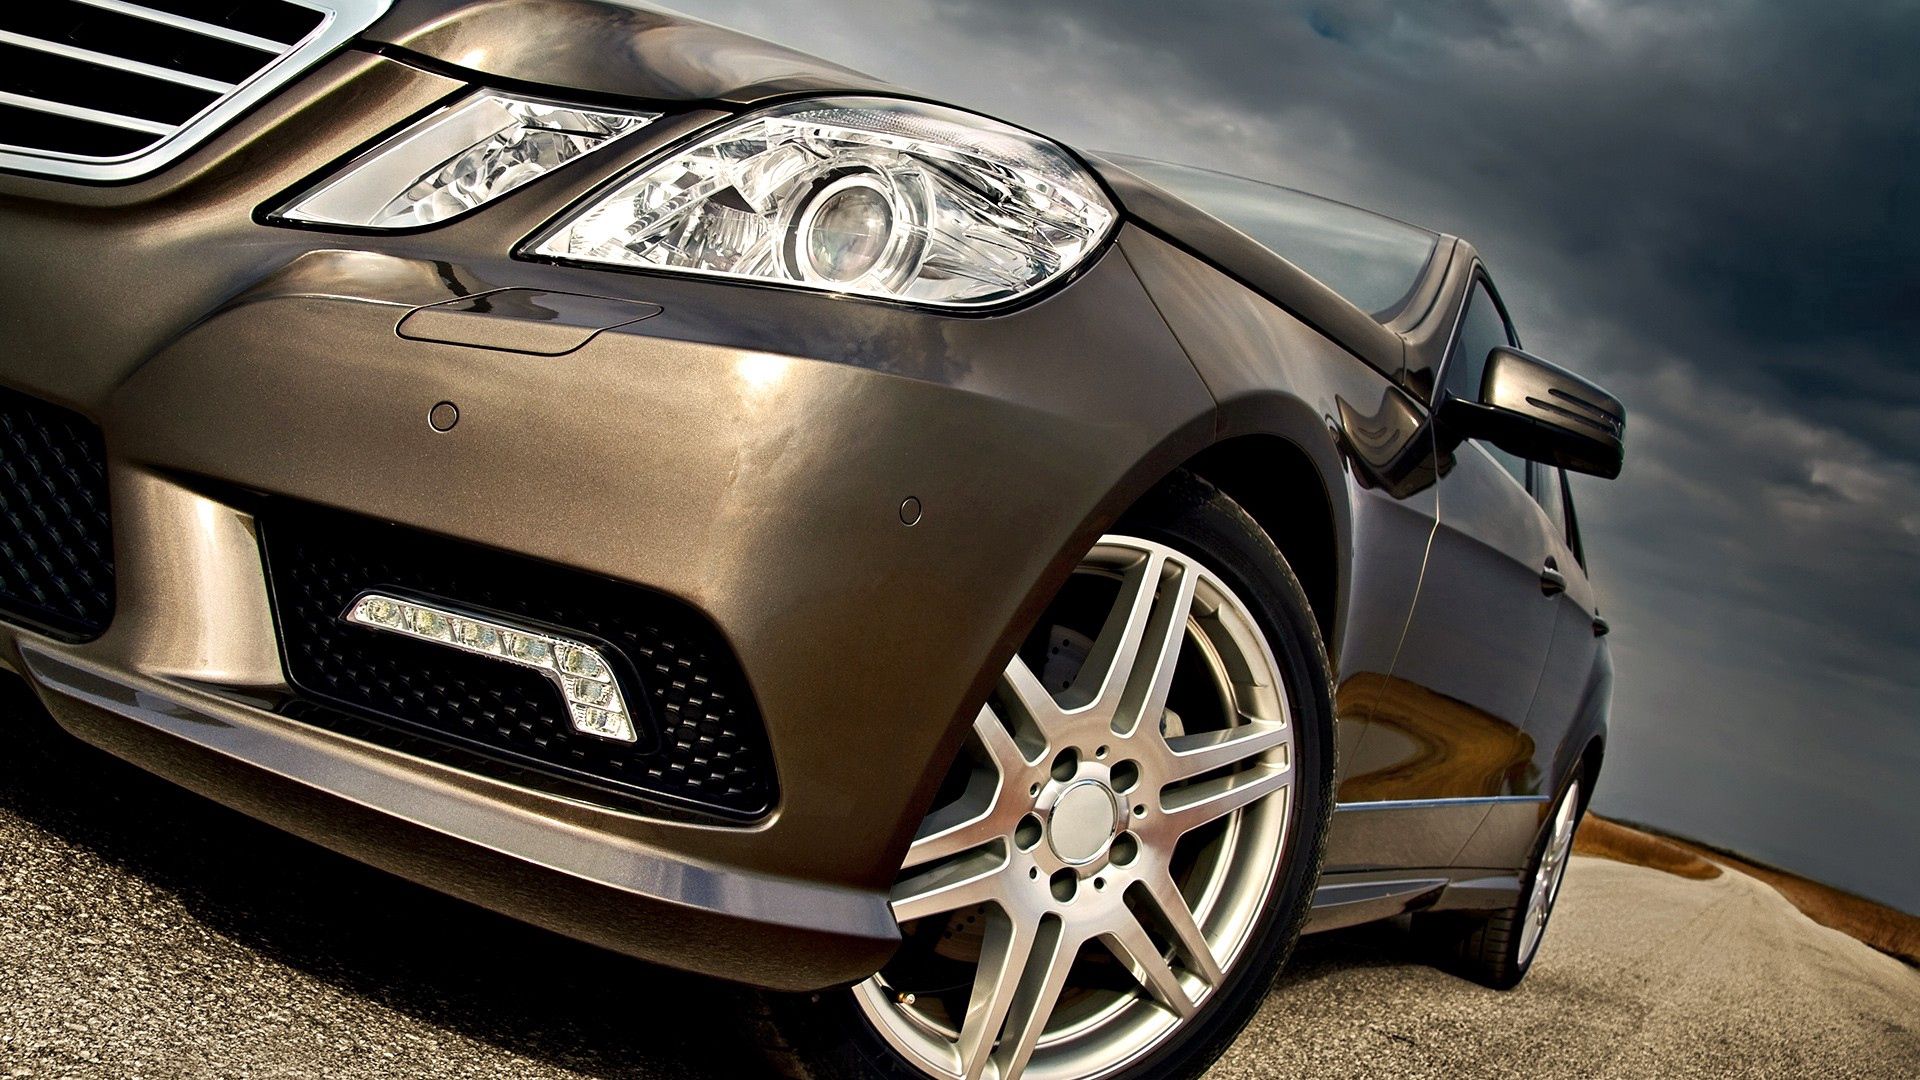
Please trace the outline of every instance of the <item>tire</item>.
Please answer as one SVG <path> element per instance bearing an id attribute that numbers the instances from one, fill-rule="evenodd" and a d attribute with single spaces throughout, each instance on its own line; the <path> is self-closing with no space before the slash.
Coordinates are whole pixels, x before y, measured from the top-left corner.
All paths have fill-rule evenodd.
<path id="1" fill-rule="evenodd" d="M 1489 912 L 1440 912 L 1415 915 L 1414 932 L 1433 954 L 1439 966 L 1493 989 L 1508 990 L 1518 986 L 1532 966 L 1559 893 L 1574 837 L 1584 809 L 1584 788 L 1581 771 L 1577 767 L 1550 812 L 1533 849 L 1517 901 L 1508 907 Z"/>
<path id="2" fill-rule="evenodd" d="M 1273 541 L 1236 503 L 1197 477 L 1180 472 L 1129 512 L 1088 556 L 1016 657 L 970 741 L 914 845 L 893 895 L 907 937 L 889 967 L 855 988 L 807 995 L 756 995 L 753 1023 L 779 1071 L 808 1080 L 949 1076 L 1036 1076 L 1133 1080 L 1198 1076 L 1231 1044 L 1258 1008 L 1300 934 L 1316 886 L 1332 798 L 1334 741 L 1328 660 L 1303 590 Z M 1091 627 L 1092 596 L 1104 588 L 1145 628 L 1138 654 L 1153 665 L 1108 663 L 1097 693 L 1078 696 L 1105 662 L 1125 615 L 1102 617 L 1077 661 L 1071 619 Z M 1012 899 L 913 918 L 928 880 L 967 879 L 975 865 Z M 1249 690 L 1219 706 L 1220 729 L 1210 728 L 1207 696 L 1228 666 L 1270 661 L 1279 690 Z M 1204 603 L 1172 634 L 1173 618 L 1187 582 Z M 1237 719 L 1251 702 L 1278 711 L 1285 721 Z M 1006 1019 L 965 1024 L 964 1019 L 1003 999 Z M 1190 753 L 1203 745 L 1217 750 L 1231 780 Z M 1159 716 L 1158 731 L 1120 716 L 1137 699 L 1140 717 Z M 1018 698 L 1020 664 L 1044 701 Z M 980 775 L 999 777 L 975 811 Z M 977 949 L 971 970 L 944 953 Z M 1021 971 L 1023 979 L 993 979 L 982 971 Z M 1044 989 L 1065 982 L 1055 1009 Z M 1045 751 L 1029 749 L 1035 732 L 1045 735 Z M 1146 609 L 1121 598 L 1153 596 Z M 1169 895 L 1189 912 L 1182 926 Z"/>

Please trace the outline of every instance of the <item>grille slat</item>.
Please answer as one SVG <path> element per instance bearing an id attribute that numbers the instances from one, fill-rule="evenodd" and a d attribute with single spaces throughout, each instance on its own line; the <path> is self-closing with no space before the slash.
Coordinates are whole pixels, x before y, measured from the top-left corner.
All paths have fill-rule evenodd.
<path id="1" fill-rule="evenodd" d="M 52 42 L 0 29 L 0 42 L 20 48 L 99 66 L 133 75 L 224 95 L 237 88 L 235 84 L 123 57 L 106 54 L 89 49 Z"/>
<path id="2" fill-rule="evenodd" d="M 0 92 L 44 104 L 42 111 L 72 119 L 98 122 L 97 117 L 108 116 L 146 123 L 128 130 L 157 130 L 162 135 L 196 114 L 219 96 L 203 90 L 151 79 L 53 54 L 28 51 L 0 41 Z"/>
<path id="3" fill-rule="evenodd" d="M 107 58 L 105 63 L 118 68 L 118 60 L 178 72 L 237 86 L 261 71 L 274 58 L 249 48 L 181 30 L 83 6 L 76 0 L 50 0 L 46 3 L 0 10 L 0 29 L 35 40 L 84 49 Z M 73 78 L 67 86 L 74 93 L 86 93 L 85 79 Z"/>
<path id="4" fill-rule="evenodd" d="M 322 0 L 303 0 L 295 3 L 263 4 L 245 0 L 82 0 L 96 6 L 120 8 L 143 8 L 162 17 L 190 20 L 222 34 L 238 34 L 244 39 L 262 43 L 295 42 L 314 29 L 317 22 L 324 18 L 324 9 L 341 11 L 344 16 L 352 14 L 345 7 Z"/>
<path id="5" fill-rule="evenodd" d="M 155 6 L 144 6 L 117 0 L 74 0 L 79 4 L 136 18 L 243 46 L 277 56 L 293 47 L 294 42 L 282 42 L 213 23 L 205 22 Z M 315 12 L 316 20 L 324 17 L 323 13 Z"/>
<path id="6" fill-rule="evenodd" d="M 104 444 L 98 429 L 77 414 L 12 390 L 0 389 L 0 617 L 70 641 L 90 640 L 104 632 L 112 619 L 115 586 Z"/>
<path id="7" fill-rule="evenodd" d="M 171 126 L 159 122 L 63 103 L 50 101 L 0 90 L 0 102 L 18 108 L 91 124 L 150 134 L 164 134 L 173 130 Z"/>
<path id="8" fill-rule="evenodd" d="M 136 178 L 161 168 L 364 29 L 386 10 L 392 0 L 40 0 L 0 8 L 0 129 L 0 166 L 75 178 L 114 180 Z"/>
<path id="9" fill-rule="evenodd" d="M 151 142 L 150 135 L 117 127 L 94 124 L 35 110 L 25 109 L 6 103 L 4 95 L 0 95 L 0 131 L 33 133 L 38 144 L 78 154 L 90 153 L 108 156 L 133 152 Z"/>
<path id="10" fill-rule="evenodd" d="M 704 616 L 677 600 L 628 584 L 402 528 L 331 512 L 286 508 L 259 516 L 288 677 L 304 703 L 323 706 L 290 712 L 305 721 L 527 786 L 569 785 L 572 796 L 615 805 L 634 801 L 733 820 L 756 818 L 770 808 L 776 791 L 769 747 L 743 673 L 725 642 Z M 592 641 L 609 656 L 622 685 L 637 726 L 651 713 L 636 745 L 605 740 L 573 729 L 558 689 L 541 671 L 350 623 L 342 617 L 357 596 L 371 590 L 407 595 Z"/>

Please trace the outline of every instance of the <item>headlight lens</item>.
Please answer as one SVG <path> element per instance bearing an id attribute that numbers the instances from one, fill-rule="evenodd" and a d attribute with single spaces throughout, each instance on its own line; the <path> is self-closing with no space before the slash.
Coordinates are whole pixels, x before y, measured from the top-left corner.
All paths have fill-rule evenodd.
<path id="1" fill-rule="evenodd" d="M 755 114 L 625 180 L 530 246 L 530 254 L 585 263 L 777 282 L 838 292 L 952 307 L 987 306 L 1023 295 L 1068 272 L 1101 242 L 1117 216 L 1091 176 L 1057 145 L 1006 125 L 939 106 L 884 99 L 840 99 L 796 102 Z"/>
<path id="2" fill-rule="evenodd" d="M 345 168 L 270 217 L 280 220 L 384 229 L 420 227 L 451 219 L 516 189 L 567 162 L 598 149 L 656 119 L 659 114 L 598 110 L 483 90 L 425 118 L 349 163 Z"/>

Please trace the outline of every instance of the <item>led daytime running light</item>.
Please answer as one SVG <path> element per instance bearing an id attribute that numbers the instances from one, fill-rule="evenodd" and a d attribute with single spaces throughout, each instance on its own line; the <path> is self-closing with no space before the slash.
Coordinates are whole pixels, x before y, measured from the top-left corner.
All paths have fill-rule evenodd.
<path id="1" fill-rule="evenodd" d="M 597 648 L 575 640 L 469 616 L 409 600 L 371 593 L 358 597 L 343 617 L 348 622 L 448 646 L 467 653 L 489 657 L 547 672 L 560 688 L 574 728 L 583 733 L 616 741 L 637 742 L 637 735 L 612 668 Z"/>

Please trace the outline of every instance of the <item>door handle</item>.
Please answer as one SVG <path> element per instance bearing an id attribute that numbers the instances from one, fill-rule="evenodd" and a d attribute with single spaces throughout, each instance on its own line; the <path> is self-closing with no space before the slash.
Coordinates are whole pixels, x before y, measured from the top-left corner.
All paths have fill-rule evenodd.
<path id="1" fill-rule="evenodd" d="M 1567 589 L 1567 579 L 1563 573 L 1558 570 L 1556 561 L 1549 556 L 1540 574 L 1541 587 L 1543 595 L 1550 596 L 1558 595 Z"/>

